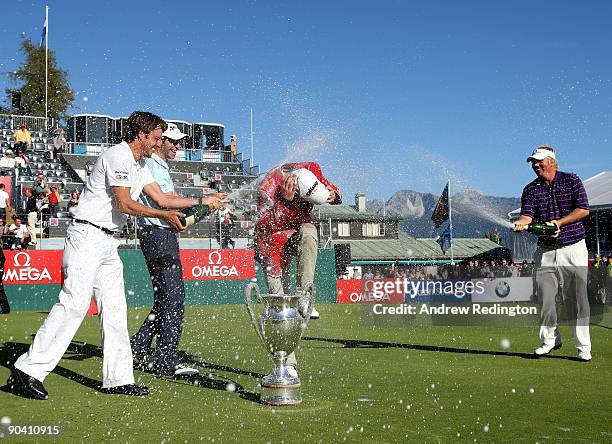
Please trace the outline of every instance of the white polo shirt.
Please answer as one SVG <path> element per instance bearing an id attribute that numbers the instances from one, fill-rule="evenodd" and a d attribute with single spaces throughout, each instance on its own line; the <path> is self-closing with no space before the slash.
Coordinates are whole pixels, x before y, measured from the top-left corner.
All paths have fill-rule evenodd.
<path id="1" fill-rule="evenodd" d="M 9 200 L 9 196 L 7 192 L 3 190 L 0 190 L 0 209 L 5 209 Z"/>
<path id="2" fill-rule="evenodd" d="M 10 228 L 9 226 L 9 231 L 14 231 L 14 236 L 19 239 L 23 239 L 24 235 L 29 232 L 26 225 L 22 224 L 18 227 L 17 228 L 16 224 L 11 224 Z"/>
<path id="3" fill-rule="evenodd" d="M 122 213 L 114 206 L 113 201 L 112 186 L 129 187 L 132 200 L 137 200 L 144 186 L 155 182 L 143 158 L 136 162 L 128 144 L 124 141 L 112 147 L 99 156 L 95 163 L 79 201 L 79 205 L 74 209 L 74 217 L 114 231 L 121 229 L 127 220 L 127 215 Z"/>
<path id="4" fill-rule="evenodd" d="M 164 193 L 172 192 L 175 190 L 173 182 L 171 178 L 167 162 L 160 158 L 157 154 L 153 153 L 151 158 L 144 159 L 152 175 Z M 140 217 L 138 221 L 141 226 L 158 226 L 169 228 L 170 226 L 163 219 Z M 144 194 L 141 194 L 139 198 L 139 202 L 152 208 L 159 208 L 152 199 Z"/>

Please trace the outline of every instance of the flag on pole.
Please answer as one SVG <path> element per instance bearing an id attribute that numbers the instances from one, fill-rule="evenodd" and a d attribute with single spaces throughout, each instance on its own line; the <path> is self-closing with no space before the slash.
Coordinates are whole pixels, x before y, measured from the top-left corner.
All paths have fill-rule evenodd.
<path id="1" fill-rule="evenodd" d="M 432 220 L 436 229 L 445 221 L 449 219 L 449 185 L 447 184 L 442 194 L 438 200 L 435 208 L 431 217 Z"/>
<path id="2" fill-rule="evenodd" d="M 440 246 L 443 253 L 446 254 L 446 250 L 447 251 L 451 248 L 452 244 L 452 238 L 451 225 L 449 224 L 438 239 L 436 241 Z"/>
<path id="3" fill-rule="evenodd" d="M 41 36 L 40 47 L 44 46 L 45 44 L 47 32 L 48 22 L 47 16 L 46 15 L 43 27 Z"/>

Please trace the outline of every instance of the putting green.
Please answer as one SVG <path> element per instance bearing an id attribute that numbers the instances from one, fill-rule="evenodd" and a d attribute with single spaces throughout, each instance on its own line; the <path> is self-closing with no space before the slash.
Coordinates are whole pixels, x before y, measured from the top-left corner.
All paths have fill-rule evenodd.
<path id="1" fill-rule="evenodd" d="M 272 365 L 248 320 L 245 308 L 239 305 L 188 307 L 181 349 L 202 372 L 197 385 L 135 371 L 136 379 L 152 388 L 149 397 L 139 398 L 101 394 L 94 389 L 101 380 L 101 355 L 98 320 L 88 316 L 56 370 L 44 381 L 51 399 L 37 402 L 0 391 L 0 417 L 9 417 L 12 425 L 61 425 L 61 442 L 104 441 L 143 442 L 338 442 L 447 442 L 455 440 L 541 442 L 602 442 L 612 440 L 612 427 L 608 418 L 612 405 L 608 381 L 612 362 L 610 319 L 591 327 L 593 362 L 575 362 L 570 330 L 562 326 L 565 342 L 562 349 L 554 351 L 551 357 L 531 359 L 531 352 L 537 344 L 537 327 L 378 327 L 364 326 L 359 305 L 320 304 L 321 319 L 312 321 L 297 353 L 304 403 L 290 407 L 271 407 L 257 403 L 258 376 L 270 372 Z M 9 375 L 8 363 L 25 350 L 47 313 L 20 312 L 0 317 L 1 358 L 0 379 L 3 383 Z M 136 331 L 147 311 L 142 309 L 129 310 L 130 333 Z"/>

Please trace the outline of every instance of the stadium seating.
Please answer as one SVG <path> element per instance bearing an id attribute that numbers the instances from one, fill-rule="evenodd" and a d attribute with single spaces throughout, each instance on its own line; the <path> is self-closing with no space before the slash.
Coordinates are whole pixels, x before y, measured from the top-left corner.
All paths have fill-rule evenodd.
<path id="1" fill-rule="evenodd" d="M 44 131 L 31 131 L 32 144 L 27 153 L 29 164 L 16 175 L 14 171 L 7 171 L 6 175 L 15 179 L 13 192 L 15 199 L 14 204 L 15 208 L 23 208 L 23 188 L 35 186 L 37 173 L 41 172 L 45 175 L 48 185 L 57 185 L 62 192 L 62 202 L 58 205 L 56 214 L 48 215 L 55 220 L 51 225 L 47 219 L 44 224 L 47 237 L 63 237 L 71 219 L 71 214 L 67 211 L 66 206 L 72 191 L 81 191 L 99 152 L 89 152 L 86 146 L 80 152 L 73 147 L 72 153 L 59 153 L 55 159 L 49 159 L 49 153 L 53 151 L 52 138 Z M 178 193 L 184 196 L 196 198 L 202 196 L 207 192 L 213 193 L 219 191 L 230 192 L 238 190 L 255 180 L 256 176 L 249 175 L 239 153 L 233 162 L 205 161 L 169 161 L 171 175 Z M 242 201 L 234 205 L 233 211 L 237 219 L 232 234 L 234 238 L 245 238 L 248 244 L 253 216 L 245 199 L 254 203 L 255 193 L 241 193 Z M 218 239 L 218 221 L 213 216 L 181 233 L 181 237 L 202 237 L 212 239 Z M 14 144 L 12 135 L 14 130 L 8 127 L 0 127 L 0 155 L 8 149 L 12 149 Z M 133 235 L 133 228 L 126 231 L 126 234 Z"/>

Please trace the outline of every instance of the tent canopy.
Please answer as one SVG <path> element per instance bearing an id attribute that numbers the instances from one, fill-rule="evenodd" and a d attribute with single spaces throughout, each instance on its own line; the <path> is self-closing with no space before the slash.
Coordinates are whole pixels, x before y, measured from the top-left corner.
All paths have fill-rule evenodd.
<path id="1" fill-rule="evenodd" d="M 593 210 L 612 209 L 612 171 L 605 171 L 583 181 L 588 197 L 590 209 Z M 508 218 L 513 219 L 517 218 L 520 214 L 520 208 L 518 208 L 508 213 Z"/>
<path id="2" fill-rule="evenodd" d="M 590 207 L 593 209 L 612 209 L 612 171 L 604 171 L 588 179 L 583 182 L 588 196 Z"/>

